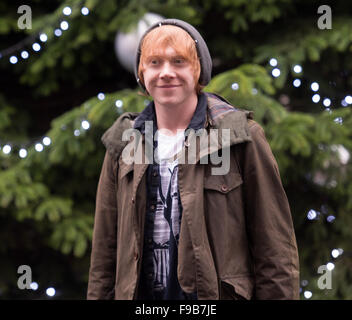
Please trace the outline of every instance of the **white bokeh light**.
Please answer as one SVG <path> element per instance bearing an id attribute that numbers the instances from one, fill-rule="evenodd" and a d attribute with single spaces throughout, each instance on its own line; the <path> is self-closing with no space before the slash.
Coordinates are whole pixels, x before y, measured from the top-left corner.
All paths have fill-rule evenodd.
<path id="1" fill-rule="evenodd" d="M 319 90 L 319 84 L 317 82 L 313 82 L 311 85 L 311 90 L 316 92 L 317 91 Z"/>
<path id="2" fill-rule="evenodd" d="M 338 117 L 334 119 L 334 122 L 338 124 L 343 124 L 343 120 L 342 117 Z"/>
<path id="3" fill-rule="evenodd" d="M 103 93 L 98 93 L 97 97 L 98 97 L 99 100 L 104 100 L 105 98 L 105 94 Z"/>
<path id="4" fill-rule="evenodd" d="M 48 137 L 44 137 L 43 140 L 43 144 L 47 146 L 51 144 L 51 139 Z"/>
<path id="5" fill-rule="evenodd" d="M 123 105 L 123 101 L 121 100 L 116 100 L 115 105 L 117 108 L 121 108 Z"/>
<path id="6" fill-rule="evenodd" d="M 334 249 L 331 251 L 331 255 L 333 258 L 337 258 L 340 254 L 338 249 Z"/>
<path id="7" fill-rule="evenodd" d="M 296 73 L 301 73 L 302 71 L 302 67 L 300 65 L 296 65 L 293 67 L 293 71 Z"/>
<path id="8" fill-rule="evenodd" d="M 326 266 L 327 270 L 332 271 L 335 267 L 334 263 L 330 262 L 326 264 Z"/>
<path id="9" fill-rule="evenodd" d="M 81 123 L 81 125 L 84 130 L 88 130 L 90 128 L 90 124 L 87 120 L 83 120 Z"/>
<path id="10" fill-rule="evenodd" d="M 309 220 L 313 220 L 317 218 L 317 212 L 315 210 L 311 209 L 311 211 L 310 209 L 307 215 L 307 217 Z"/>
<path id="11" fill-rule="evenodd" d="M 331 104 L 331 100 L 329 98 L 325 98 L 323 101 L 323 105 L 326 107 L 329 107 Z"/>
<path id="12" fill-rule="evenodd" d="M 82 15 L 88 15 L 89 13 L 89 9 L 86 7 L 82 7 L 81 12 Z"/>
<path id="13" fill-rule="evenodd" d="M 63 14 L 67 16 L 71 14 L 72 12 L 71 8 L 67 6 L 67 7 L 64 8 L 62 12 L 63 12 Z"/>
<path id="14" fill-rule="evenodd" d="M 10 145 L 6 144 L 7 145 L 4 145 L 2 149 L 4 154 L 9 154 L 10 153 L 12 149 Z"/>
<path id="15" fill-rule="evenodd" d="M 39 37 L 42 42 L 46 42 L 48 39 L 47 35 L 44 33 L 40 34 L 40 37 Z"/>
<path id="16" fill-rule="evenodd" d="M 37 290 L 39 286 L 37 282 L 33 282 L 30 284 L 30 288 L 35 291 Z"/>
<path id="17" fill-rule="evenodd" d="M 37 52 L 41 50 L 41 47 L 39 43 L 35 43 L 32 45 L 32 49 Z"/>
<path id="18" fill-rule="evenodd" d="M 272 71 L 272 76 L 275 77 L 279 77 L 281 73 L 280 69 L 276 68 L 275 67 Z"/>
<path id="19" fill-rule="evenodd" d="M 19 155 L 21 158 L 25 158 L 27 155 L 27 150 L 23 148 L 22 147 L 19 151 Z"/>
<path id="20" fill-rule="evenodd" d="M 46 289 L 46 294 L 51 297 L 53 297 L 54 296 L 56 292 L 54 288 L 52 287 Z"/>
<path id="21" fill-rule="evenodd" d="M 347 95 L 344 100 L 346 100 L 344 101 L 348 104 L 352 104 L 352 96 L 348 95 Z"/>
<path id="22" fill-rule="evenodd" d="M 54 32 L 55 36 L 60 37 L 62 34 L 62 30 L 60 29 L 55 29 Z"/>
<path id="23" fill-rule="evenodd" d="M 273 67 L 277 66 L 277 62 L 278 64 L 277 59 L 273 58 L 271 58 L 269 62 L 272 67 L 273 65 Z"/>
<path id="24" fill-rule="evenodd" d="M 9 59 L 10 63 L 12 64 L 16 64 L 18 62 L 18 58 L 15 56 L 11 56 Z"/>
<path id="25" fill-rule="evenodd" d="M 299 87 L 301 84 L 301 80 L 299 79 L 295 79 L 293 82 L 293 86 L 295 87 Z"/>
<path id="26" fill-rule="evenodd" d="M 239 84 L 237 83 L 233 83 L 231 86 L 232 90 L 238 90 L 239 88 Z"/>
<path id="27" fill-rule="evenodd" d="M 40 143 L 36 143 L 35 145 L 35 149 L 38 153 L 39 152 L 43 151 L 43 147 L 44 148 L 42 144 Z"/>
<path id="28" fill-rule="evenodd" d="M 318 103 L 320 100 L 320 95 L 319 94 L 315 94 L 314 96 L 313 94 L 312 100 L 314 103 Z"/>
<path id="29" fill-rule="evenodd" d="M 23 59 L 27 59 L 29 57 L 29 53 L 25 50 L 21 52 L 21 56 Z"/>
<path id="30" fill-rule="evenodd" d="M 62 21 L 60 24 L 60 28 L 65 31 L 66 30 L 69 28 L 69 25 L 67 21 Z"/>
<path id="31" fill-rule="evenodd" d="M 306 299 L 310 299 L 312 296 L 312 292 L 310 291 L 306 291 L 304 292 L 304 296 Z"/>

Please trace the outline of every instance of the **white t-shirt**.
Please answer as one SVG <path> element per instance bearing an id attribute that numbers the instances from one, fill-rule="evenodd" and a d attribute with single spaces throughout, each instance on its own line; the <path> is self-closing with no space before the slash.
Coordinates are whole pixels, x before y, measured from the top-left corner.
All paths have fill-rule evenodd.
<path id="1" fill-rule="evenodd" d="M 174 156 L 176 154 L 181 151 L 184 141 L 184 131 L 178 131 L 176 135 L 170 136 L 171 135 L 166 135 L 158 131 L 158 158 L 161 160 L 168 160 Z"/>

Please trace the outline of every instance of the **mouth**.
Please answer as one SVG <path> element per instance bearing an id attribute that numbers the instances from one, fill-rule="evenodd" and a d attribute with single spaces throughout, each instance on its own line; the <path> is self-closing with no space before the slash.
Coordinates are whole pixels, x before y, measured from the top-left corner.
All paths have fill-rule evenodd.
<path id="1" fill-rule="evenodd" d="M 162 86 L 157 86 L 158 88 L 162 88 L 166 89 L 179 87 L 181 85 L 164 85 Z"/>

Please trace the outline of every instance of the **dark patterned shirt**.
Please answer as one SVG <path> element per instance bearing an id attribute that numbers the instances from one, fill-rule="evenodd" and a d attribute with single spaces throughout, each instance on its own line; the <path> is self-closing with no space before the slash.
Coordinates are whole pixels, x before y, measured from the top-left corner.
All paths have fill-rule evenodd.
<path id="1" fill-rule="evenodd" d="M 167 161 L 158 161 L 160 164 L 155 161 L 147 168 L 147 204 L 144 237 L 144 244 L 141 275 L 139 287 L 139 299 L 153 299 L 160 300 L 165 299 L 180 300 L 197 298 L 196 293 L 187 294 L 183 292 L 178 282 L 177 275 L 177 252 L 182 214 L 182 206 L 178 189 L 178 168 L 177 161 L 171 162 Z M 201 94 L 198 98 L 198 103 L 196 109 L 189 126 L 186 130 L 191 129 L 197 130 L 204 127 L 206 116 L 207 100 L 205 95 Z M 143 133 L 145 121 L 153 121 L 154 127 L 153 132 L 156 133 L 156 118 L 153 101 L 151 102 L 141 114 L 136 119 L 134 127 L 138 129 Z M 158 146 L 158 142 L 154 140 L 154 150 Z"/>

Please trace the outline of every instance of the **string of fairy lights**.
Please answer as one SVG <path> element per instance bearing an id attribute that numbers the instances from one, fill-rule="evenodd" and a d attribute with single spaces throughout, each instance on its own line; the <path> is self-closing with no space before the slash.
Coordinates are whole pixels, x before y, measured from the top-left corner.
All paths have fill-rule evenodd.
<path id="1" fill-rule="evenodd" d="M 27 157 L 28 153 L 28 149 L 34 146 L 34 150 L 37 152 L 42 152 L 45 147 L 50 146 L 52 142 L 50 137 L 46 136 L 38 139 L 34 143 L 27 143 L 28 147 L 26 148 L 22 146 L 16 147 L 16 144 L 8 142 L 2 146 L 0 145 L 0 151 L 5 155 L 10 155 L 14 150 L 18 150 L 18 156 L 22 159 Z M 79 137 L 83 131 L 89 130 L 91 125 L 89 121 L 83 118 L 80 123 L 80 127 L 73 130 L 73 137 Z M 123 100 L 117 99 L 114 104 L 116 108 L 117 114 L 121 114 L 123 109 Z M 105 99 L 105 94 L 101 92 L 97 94 L 97 99 L 101 101 Z M 66 127 L 62 126 L 61 129 L 66 131 Z"/>
<path id="2" fill-rule="evenodd" d="M 43 49 L 42 45 L 48 41 L 48 34 L 41 32 L 39 33 L 28 37 L 17 44 L 6 49 L 0 51 L 0 59 L 6 59 L 8 56 L 8 62 L 14 65 L 22 61 L 29 59 L 31 54 L 39 53 Z M 28 153 L 27 148 L 20 146 L 16 148 L 16 144 L 11 142 L 7 142 L 2 146 L 0 142 L 0 149 L 3 154 L 7 155 L 11 154 L 13 150 L 18 150 L 18 155 L 21 159 L 26 158 Z M 60 19 L 59 26 L 53 28 L 53 33 L 56 38 L 61 37 L 64 31 L 68 30 L 70 26 L 68 21 Z M 51 145 L 51 141 L 50 137 L 44 136 L 36 141 L 34 144 L 35 151 L 40 152 L 44 151 L 44 147 Z M 67 6 L 63 8 L 62 13 L 64 17 L 70 17 L 73 11 L 71 7 Z M 88 130 L 90 126 L 89 122 L 86 120 L 82 120 L 81 124 L 82 130 Z M 90 13 L 89 9 L 84 6 L 80 8 L 81 15 L 86 16 Z M 74 132 L 75 136 L 79 136 L 80 132 L 77 128 Z M 29 146 L 29 143 L 25 144 Z"/>
<path id="3" fill-rule="evenodd" d="M 318 82 L 315 81 L 310 83 L 310 89 L 312 92 L 312 102 L 317 104 L 321 101 L 325 111 L 331 113 L 332 102 L 329 97 L 320 97 L 323 95 L 319 91 L 320 87 Z M 328 223 L 333 223 L 336 218 L 333 214 L 329 214 L 325 207 L 323 205 L 321 211 L 310 209 L 307 214 L 307 220 L 311 221 L 318 220 L 324 217 Z M 302 79 L 303 69 L 301 65 L 297 64 L 292 67 L 293 74 L 295 75 L 292 84 L 296 89 L 302 86 Z M 275 79 L 281 75 L 281 71 L 278 66 L 278 60 L 274 58 L 270 58 L 269 63 L 272 68 L 271 74 Z M 312 291 L 305 289 L 309 284 L 308 280 L 303 279 L 301 282 L 300 293 L 302 293 L 305 299 L 311 299 L 313 295 Z M 341 160 L 342 164 L 346 164 L 350 156 L 348 151 L 341 146 L 339 146 L 336 151 L 339 151 L 343 156 Z M 343 254 L 344 250 L 341 248 L 333 248 L 330 254 L 332 259 L 336 259 Z M 346 95 L 340 103 L 342 107 L 349 107 L 352 103 L 352 95 Z M 328 261 L 325 265 L 327 270 L 331 272 L 335 267 L 334 261 Z M 232 83 L 232 90 L 239 90 L 239 83 Z M 337 117 L 333 120 L 339 124 L 343 124 L 343 120 L 341 117 Z M 258 93 L 257 89 L 253 89 L 252 94 L 256 94 Z"/>
<path id="4" fill-rule="evenodd" d="M 37 53 L 42 50 L 42 45 L 48 41 L 48 35 L 42 31 L 37 34 L 31 35 L 26 38 L 15 45 L 0 51 L 0 59 L 4 59 L 8 57 L 8 62 L 14 65 L 23 60 L 27 60 L 30 56 L 30 54 Z M 53 33 L 56 38 L 63 36 L 63 32 L 68 30 L 70 26 L 68 20 L 74 10 L 71 7 L 67 6 L 63 8 L 62 13 L 65 20 L 60 19 L 59 26 L 53 27 Z M 80 9 L 81 15 L 85 16 L 89 15 L 90 11 L 87 7 L 82 7 L 78 9 Z"/>
<path id="5" fill-rule="evenodd" d="M 331 108 L 332 102 L 329 97 L 323 97 L 319 92 L 320 87 L 318 82 L 315 81 L 310 83 L 310 88 L 312 92 L 312 102 L 316 104 L 321 102 L 327 112 L 332 113 Z M 328 223 L 333 223 L 336 218 L 333 214 L 330 214 L 323 204 L 321 212 L 313 209 L 310 209 L 307 214 L 307 219 L 311 221 L 318 220 L 321 218 L 325 218 Z M 333 271 L 335 267 L 334 260 L 343 254 L 344 250 L 341 248 L 333 248 L 330 254 L 333 260 L 333 261 L 328 261 L 325 265 L 326 269 L 331 272 Z M 293 66 L 292 70 L 295 75 L 298 75 L 294 79 L 292 83 L 295 88 L 299 88 L 302 84 L 302 80 L 298 77 L 303 71 L 302 65 L 297 64 Z M 309 284 L 308 280 L 303 279 L 301 282 L 300 293 L 302 293 L 305 299 L 311 299 L 313 295 L 312 291 L 304 288 L 307 288 Z M 271 73 L 273 77 L 279 77 L 281 72 L 278 67 L 278 63 L 277 59 L 273 58 L 268 62 L 273 68 Z M 341 107 L 349 107 L 352 103 L 352 95 L 347 95 L 340 101 Z M 343 124 L 343 119 L 340 117 L 338 117 L 333 120 L 339 124 Z M 347 153 L 347 162 L 350 156 L 347 150 L 344 149 L 343 152 Z"/>
<path id="6" fill-rule="evenodd" d="M 8 62 L 14 65 L 30 58 L 30 55 L 42 51 L 42 44 L 47 42 L 49 36 L 44 33 L 40 33 L 34 36 L 30 36 L 18 44 L 4 50 L 0 51 L 0 59 L 8 58 Z M 34 147 L 35 152 L 42 152 L 44 149 L 52 144 L 51 138 L 47 136 L 40 137 L 33 143 L 26 143 L 26 148 L 24 144 L 18 145 L 15 143 L 7 141 L 2 145 L 0 140 L 0 150 L 6 157 L 16 152 L 19 158 L 23 159 L 27 157 L 28 153 L 28 149 Z M 319 92 L 320 87 L 318 82 L 315 81 L 310 83 L 309 87 L 312 92 L 312 102 L 317 104 L 322 103 L 324 110 L 331 113 L 332 99 L 323 95 Z M 328 213 L 323 210 L 319 211 L 312 209 L 307 213 L 307 219 L 311 221 L 319 219 L 324 216 L 327 222 L 332 223 L 337 218 L 333 215 Z M 295 76 L 292 82 L 293 87 L 298 88 L 302 86 L 303 70 L 301 65 L 297 64 L 292 66 L 292 71 Z M 74 129 L 72 133 L 74 137 L 79 137 L 83 131 L 89 130 L 91 126 L 90 122 L 86 119 L 82 119 L 79 128 Z M 65 31 L 68 30 L 70 26 L 68 21 L 62 20 L 57 28 L 54 28 L 53 33 L 57 38 L 62 36 Z M 279 61 L 275 58 L 271 58 L 268 62 L 272 68 L 271 73 L 272 77 L 276 78 L 280 77 L 281 73 L 279 66 Z M 301 292 L 306 299 L 312 298 L 312 291 L 303 288 L 308 287 L 308 280 L 301 280 Z M 352 103 L 352 95 L 346 95 L 342 100 L 336 103 L 344 107 L 349 107 Z M 331 250 L 331 258 L 336 259 L 343 254 L 343 248 L 335 248 Z M 121 114 L 123 110 L 123 101 L 119 99 L 114 102 L 117 113 Z M 67 6 L 61 11 L 65 17 L 69 17 L 72 13 L 72 8 Z M 56 292 L 54 288 L 51 287 L 46 290 L 47 297 L 51 297 L 55 296 Z M 330 272 L 335 268 L 335 264 L 331 261 L 326 263 L 326 267 Z M 91 13 L 87 7 L 80 8 L 81 14 L 85 16 Z M 235 82 L 231 84 L 231 89 L 237 91 L 241 85 Z M 101 92 L 97 94 L 97 99 L 101 101 L 105 99 L 105 94 Z M 38 283 L 32 281 L 31 288 L 34 291 L 38 289 Z M 343 119 L 339 118 L 334 118 L 335 123 L 343 124 Z M 256 95 L 259 91 L 253 87 L 252 94 Z M 25 48 L 30 47 L 31 49 Z"/>

